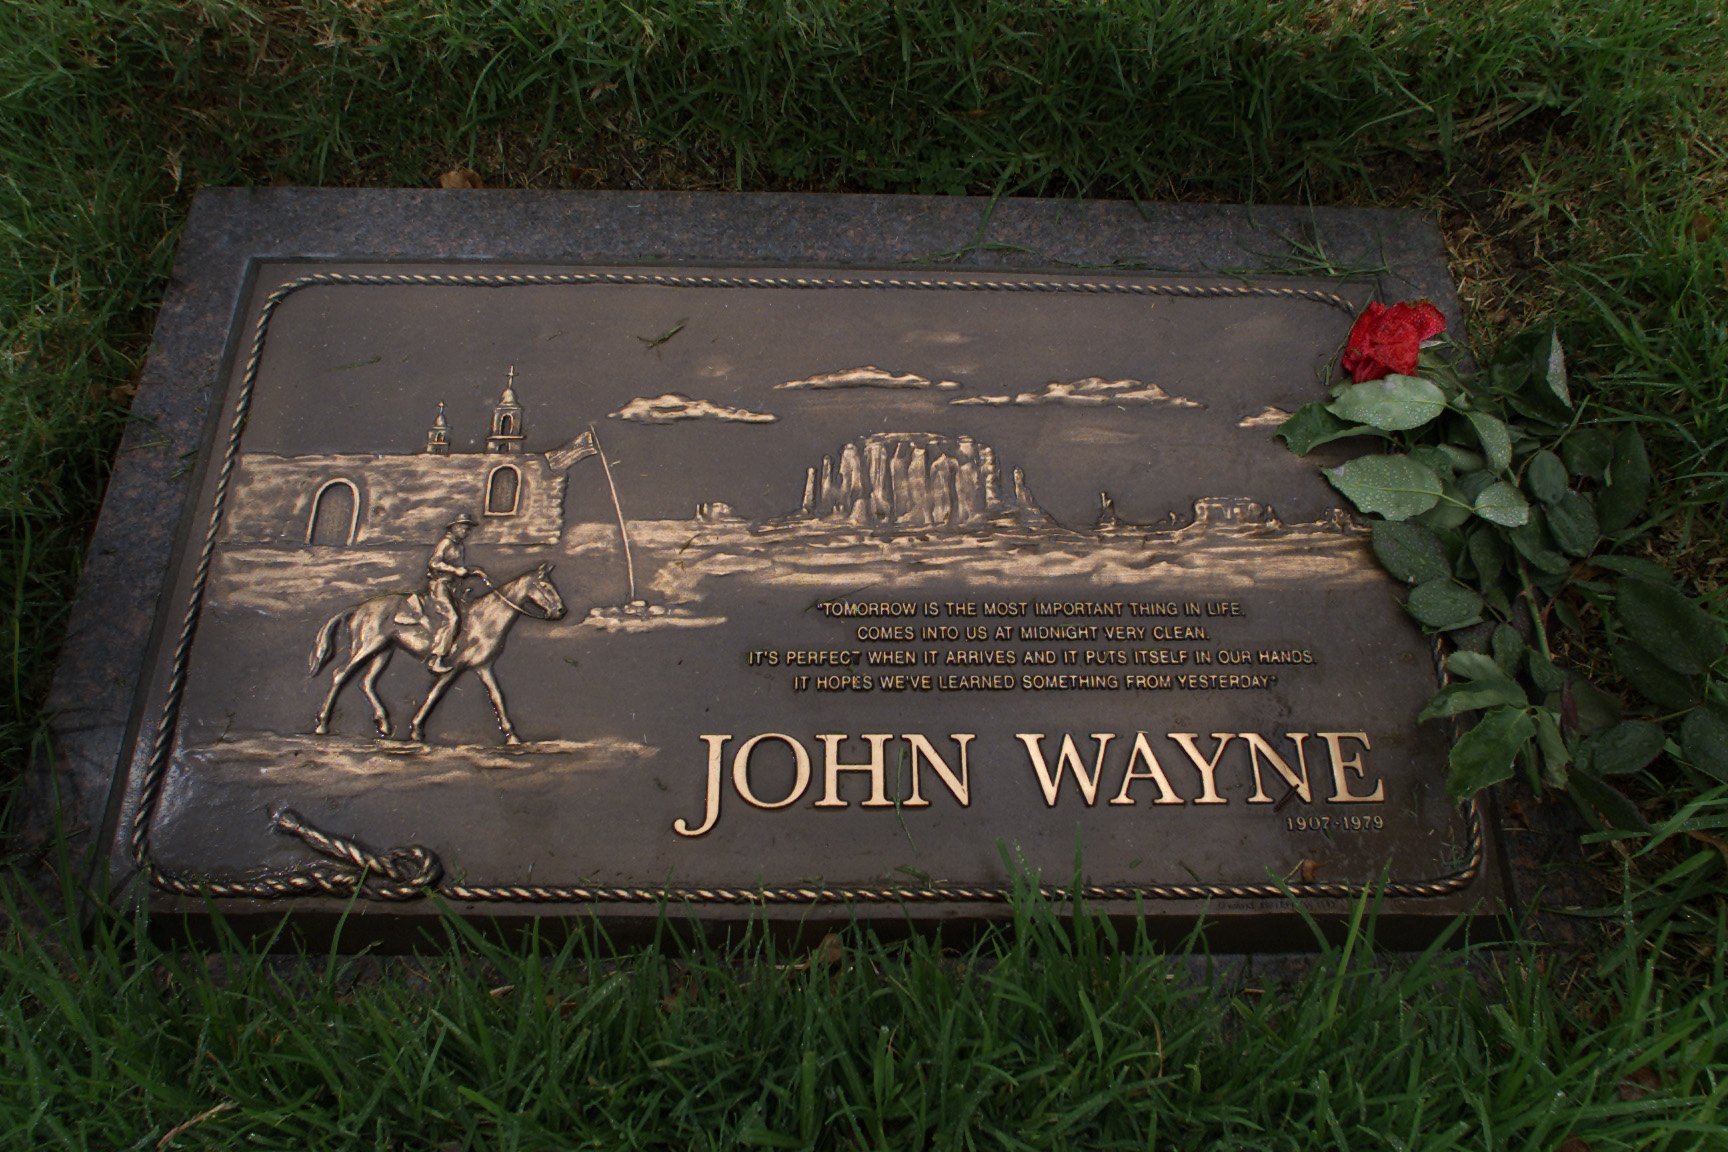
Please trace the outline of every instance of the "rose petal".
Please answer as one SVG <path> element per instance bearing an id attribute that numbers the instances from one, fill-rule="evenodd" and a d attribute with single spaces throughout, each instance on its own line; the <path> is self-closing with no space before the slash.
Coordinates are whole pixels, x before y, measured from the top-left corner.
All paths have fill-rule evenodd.
<path id="1" fill-rule="evenodd" d="M 1383 306 L 1371 301 L 1354 321 L 1340 365 L 1358 383 L 1380 378 L 1392 373 L 1411 374 L 1417 367 L 1421 343 L 1444 331 L 1446 324 L 1444 316 L 1429 300 Z"/>
<path id="2" fill-rule="evenodd" d="M 1446 318 L 1439 308 L 1427 299 L 1421 299 L 1407 306 L 1416 321 L 1418 340 L 1425 341 L 1443 333 L 1447 326 Z"/>

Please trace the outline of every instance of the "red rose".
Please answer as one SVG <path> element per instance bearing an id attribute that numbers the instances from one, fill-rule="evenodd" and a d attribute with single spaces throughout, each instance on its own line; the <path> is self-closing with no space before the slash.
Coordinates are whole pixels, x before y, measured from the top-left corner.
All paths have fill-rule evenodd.
<path id="1" fill-rule="evenodd" d="M 1371 302 L 1357 318 L 1351 331 L 1340 363 L 1355 383 L 1378 379 L 1390 374 L 1410 374 L 1416 369 L 1421 343 L 1442 333 L 1447 325 L 1443 313 L 1426 299 L 1408 303 L 1397 303 L 1387 306 Z"/>

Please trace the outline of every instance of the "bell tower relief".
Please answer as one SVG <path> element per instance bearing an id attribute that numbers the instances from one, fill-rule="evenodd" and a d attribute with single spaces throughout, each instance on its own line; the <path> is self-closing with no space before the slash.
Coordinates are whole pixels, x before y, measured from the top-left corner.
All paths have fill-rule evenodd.
<path id="1" fill-rule="evenodd" d="M 441 400 L 438 404 L 435 420 L 428 432 L 424 451 L 428 454 L 449 455 L 448 426 L 445 414 L 445 405 Z"/>
<path id="2" fill-rule="evenodd" d="M 513 390 L 514 369 L 513 364 L 509 370 L 505 387 L 493 414 L 490 433 L 487 440 L 487 452 L 492 453 L 519 453 L 522 449 L 523 434 L 522 419 L 522 410 Z"/>

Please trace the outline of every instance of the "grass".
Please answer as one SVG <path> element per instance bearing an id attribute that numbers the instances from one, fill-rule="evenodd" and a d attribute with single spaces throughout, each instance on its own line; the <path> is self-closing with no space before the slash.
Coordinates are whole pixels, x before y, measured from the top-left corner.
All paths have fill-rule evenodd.
<path id="1" fill-rule="evenodd" d="M 0 958 L 9 995 L 0 1007 L 0 1126 L 12 1147 L 547 1148 L 893 1147 L 1327 1149 L 1706 1148 L 1728 1118 L 1721 963 L 1701 997 L 1670 991 L 1649 959 L 1560 988 L 1568 973 L 1527 945 L 1466 963 L 1439 949 L 1392 966 L 1376 958 L 1366 928 L 1293 983 L 1212 967 L 1201 954 L 1168 956 L 1084 914 L 1065 924 L 1049 905 L 1021 899 L 1011 928 L 958 951 L 926 939 L 890 947 L 861 932 L 827 938 L 812 952 L 787 952 L 753 934 L 725 947 L 663 946 L 616 959 L 596 934 L 579 934 L 561 946 L 499 948 L 452 921 L 452 947 L 399 963 L 321 956 L 272 959 L 231 939 L 208 955 L 142 945 L 128 924 L 100 926 L 83 950 L 18 932 Z"/>
<path id="2" fill-rule="evenodd" d="M 1723 606 L 1728 458 L 1728 37 L 1721 0 L 1333 2 L 979 0 L 975 3 L 653 2 L 15 0 L 0 6 L 0 585 L 9 650 L 0 697 L 0 782 L 11 795 L 44 731 L 39 705 L 190 192 L 202 184 L 424 185 L 463 165 L 494 186 L 873 191 L 1395 205 L 1442 222 L 1479 353 L 1525 322 L 1556 320 L 1595 420 L 1642 422 L 1667 483 L 1663 557 Z M 15 913 L 0 968 L 0 1125 L 9 1146 L 152 1147 L 175 1126 L 202 1117 L 167 1146 L 391 1147 L 706 1144 L 1144 1145 L 1607 1148 L 1706 1147 L 1721 1116 L 1724 1027 L 1721 795 L 1672 796 L 1659 764 L 1645 782 L 1659 836 L 1590 845 L 1623 892 L 1609 950 L 1564 980 L 1532 944 L 1471 965 L 1435 956 L 1401 968 L 1333 952 L 1310 977 L 1255 997 L 1223 979 L 1168 979 L 1182 964 L 1086 925 L 1067 935 L 1027 906 L 1016 929 L 961 953 L 846 936 L 835 959 L 780 956 L 761 940 L 710 953 L 634 952 L 608 962 L 587 938 L 547 958 L 474 944 L 401 968 L 319 958 L 274 962 L 232 942 L 207 963 L 104 924 L 86 947 Z"/>

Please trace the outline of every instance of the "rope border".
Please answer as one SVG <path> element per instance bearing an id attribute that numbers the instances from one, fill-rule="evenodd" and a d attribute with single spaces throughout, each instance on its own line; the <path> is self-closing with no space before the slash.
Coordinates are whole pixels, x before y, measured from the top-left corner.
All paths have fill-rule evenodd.
<path id="1" fill-rule="evenodd" d="M 150 853 L 149 837 L 169 765 L 205 590 L 272 319 L 279 305 L 301 290 L 321 286 L 422 286 L 496 288 L 534 286 L 648 285 L 665 287 L 774 290 L 891 289 L 923 291 L 1052 292 L 1187 298 L 1269 298 L 1317 303 L 1354 315 L 1357 306 L 1339 293 L 1290 286 L 1141 283 L 1110 280 L 950 279 L 897 277 L 770 277 L 659 273 L 320 273 L 297 277 L 272 290 L 260 311 L 237 396 L 183 624 L 174 647 L 167 692 L 128 833 L 131 859 L 153 888 L 180 896 L 227 899 L 272 899 L 320 895 L 404 902 L 434 894 L 458 902 L 576 903 L 583 904 L 689 902 L 724 905 L 764 905 L 963 902 L 1001 904 L 1013 897 L 1013 886 L 696 888 L 476 885 L 442 881 L 443 866 L 435 852 L 414 844 L 374 854 L 358 842 L 320 831 L 289 808 L 273 813 L 271 829 L 297 838 L 328 861 L 297 870 L 231 880 L 181 875 L 161 868 Z M 1432 880 L 1376 884 L 1332 883 L 1183 884 L 1040 886 L 1044 898 L 1105 901 L 1311 898 L 1348 899 L 1371 893 L 1389 897 L 1434 898 L 1460 891 L 1477 880 L 1485 857 L 1482 803 L 1476 798 L 1469 807 L 1467 855 L 1462 867 Z"/>

